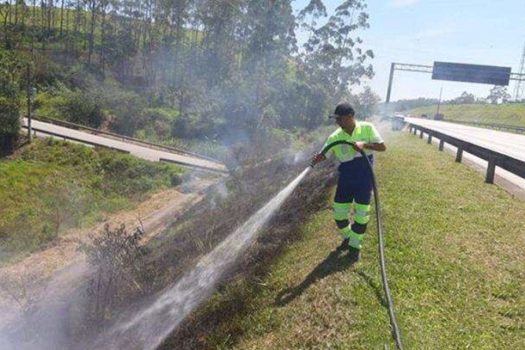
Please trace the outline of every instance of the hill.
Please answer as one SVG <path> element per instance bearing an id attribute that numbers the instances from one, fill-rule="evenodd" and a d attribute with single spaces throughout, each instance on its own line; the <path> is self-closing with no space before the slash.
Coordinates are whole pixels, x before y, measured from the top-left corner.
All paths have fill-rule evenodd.
<path id="1" fill-rule="evenodd" d="M 525 127 L 525 103 L 514 103 L 510 104 L 501 104 L 497 105 L 489 104 L 473 104 L 451 105 L 440 105 L 440 113 L 443 113 L 445 120 L 476 122 L 486 123 L 505 124 L 515 126 Z M 416 108 L 409 110 L 407 114 L 418 116 L 425 114 L 432 117 L 437 111 L 437 106 L 428 106 Z"/>

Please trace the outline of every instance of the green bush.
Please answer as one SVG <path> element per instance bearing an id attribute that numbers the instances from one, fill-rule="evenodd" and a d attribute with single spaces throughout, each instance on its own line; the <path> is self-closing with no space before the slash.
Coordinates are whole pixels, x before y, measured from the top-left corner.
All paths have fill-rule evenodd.
<path id="1" fill-rule="evenodd" d="M 22 76 L 26 63 L 23 55 L 0 49 L 0 156 L 11 154 L 13 152 L 16 140 L 20 130 L 19 111 L 20 107 L 19 100 L 19 95 L 22 84 Z"/>
<path id="2" fill-rule="evenodd" d="M 60 112 L 64 115 L 66 120 L 76 123 L 96 128 L 100 126 L 104 119 L 104 116 L 101 110 L 101 102 L 99 97 L 93 94 L 77 91 L 79 92 L 71 92 L 65 96 L 65 100 L 59 108 Z"/>

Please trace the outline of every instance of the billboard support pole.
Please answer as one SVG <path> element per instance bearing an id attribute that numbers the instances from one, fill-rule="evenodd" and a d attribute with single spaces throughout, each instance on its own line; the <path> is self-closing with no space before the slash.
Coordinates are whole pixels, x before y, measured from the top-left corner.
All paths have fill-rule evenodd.
<path id="1" fill-rule="evenodd" d="M 387 91 L 386 100 L 386 104 L 388 104 L 390 102 L 391 92 L 393 80 L 395 67 L 395 63 L 391 63 L 391 67 L 390 71 L 389 80 Z"/>
<path id="2" fill-rule="evenodd" d="M 440 110 L 440 106 L 442 99 L 443 86 L 442 88 L 441 86 L 440 91 L 439 100 L 438 102 L 436 115 L 439 115 Z"/>

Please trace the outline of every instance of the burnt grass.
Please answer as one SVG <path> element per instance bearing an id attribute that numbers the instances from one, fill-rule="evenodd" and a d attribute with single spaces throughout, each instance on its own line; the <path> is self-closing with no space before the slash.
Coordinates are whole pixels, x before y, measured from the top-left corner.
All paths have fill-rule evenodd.
<path id="1" fill-rule="evenodd" d="M 182 274 L 195 266 L 201 257 L 208 253 L 305 169 L 308 164 L 304 162 L 296 163 L 291 156 L 282 156 L 275 159 L 237 168 L 228 178 L 207 189 L 202 200 L 190 208 L 162 234 L 151 240 L 142 248 L 140 268 L 133 271 L 133 276 L 126 277 L 138 283 L 140 288 L 129 289 L 126 284 L 117 285 L 109 292 L 117 296 L 111 305 L 105 305 L 104 318 L 90 317 L 82 322 L 81 330 L 74 326 L 73 337 L 78 343 L 83 343 L 114 322 L 116 318 L 155 298 L 161 291 L 173 285 Z M 288 243 L 300 239 L 299 228 L 309 215 L 326 206 L 329 189 L 335 182 L 335 167 L 330 164 L 318 164 L 303 180 L 269 221 L 255 242 L 238 259 L 231 269 L 224 272 L 216 291 L 220 294 L 231 282 L 241 279 L 254 284 L 266 273 L 270 261 L 281 253 Z M 236 312 L 241 312 L 245 295 L 241 293 L 208 311 L 206 302 L 194 311 L 165 341 L 160 349 L 185 349 L 206 348 L 203 337 L 213 327 L 218 326 Z M 96 305 L 97 293 L 88 293 L 88 305 Z M 93 274 L 88 285 L 92 285 L 97 276 Z M 93 315 L 92 310 L 86 310 L 88 315 Z M 114 270 L 114 274 L 127 272 Z"/>
<path id="2" fill-rule="evenodd" d="M 286 159 L 279 159 L 246 169 L 232 176 L 228 182 L 216 186 L 228 189 L 228 196 L 222 197 L 216 189 L 209 192 L 205 199 L 176 224 L 167 234 L 152 244 L 149 264 L 150 276 L 162 270 L 162 276 L 157 275 L 156 281 L 165 286 L 172 283 L 185 271 L 196 263 L 200 257 L 210 251 L 221 241 L 246 220 L 304 169 L 304 163 L 298 166 L 292 164 Z M 217 293 L 221 293 L 229 283 L 242 279 L 255 286 L 266 273 L 270 262 L 281 253 L 286 245 L 300 238 L 299 228 L 308 216 L 326 206 L 329 188 L 335 184 L 335 168 L 328 164 L 320 164 L 310 172 L 269 222 L 254 244 L 240 257 L 235 265 L 223 275 L 221 284 L 217 287 Z M 209 309 L 205 303 L 188 317 L 165 341 L 160 349 L 199 349 L 207 347 L 203 339 L 210 329 L 219 325 L 238 312 L 243 312 L 243 302 L 247 296 L 240 291 L 225 301 Z"/>

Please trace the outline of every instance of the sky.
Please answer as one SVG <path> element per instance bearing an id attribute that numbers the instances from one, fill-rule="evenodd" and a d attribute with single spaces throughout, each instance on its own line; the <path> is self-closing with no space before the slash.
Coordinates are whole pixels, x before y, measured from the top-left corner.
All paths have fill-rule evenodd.
<path id="1" fill-rule="evenodd" d="M 511 67 L 513 73 L 519 73 L 520 60 L 525 44 L 525 0 L 369 0 L 367 12 L 370 16 L 370 28 L 357 34 L 364 40 L 364 47 L 374 50 L 375 58 L 370 61 L 374 66 L 375 74 L 374 78 L 365 82 L 385 100 L 390 67 L 392 62 L 432 65 L 434 61 L 439 61 L 504 66 Z M 444 99 L 453 99 L 465 91 L 480 97 L 487 97 L 492 86 L 481 84 L 431 80 L 431 74 L 395 71 L 391 100 L 423 97 L 438 98 L 442 87 Z M 330 13 L 342 2 L 342 0 L 323 0 Z M 294 5 L 296 12 L 304 7 L 310 0 L 295 0 Z M 515 82 L 511 81 L 507 91 L 514 97 Z M 299 33 L 299 43 L 305 36 Z"/>

